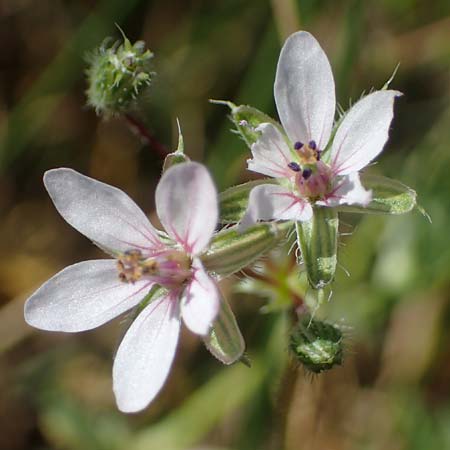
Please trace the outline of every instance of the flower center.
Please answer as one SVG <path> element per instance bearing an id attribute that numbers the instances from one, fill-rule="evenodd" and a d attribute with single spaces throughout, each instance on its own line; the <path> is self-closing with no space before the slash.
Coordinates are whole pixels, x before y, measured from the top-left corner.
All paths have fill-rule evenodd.
<path id="1" fill-rule="evenodd" d="M 288 166 L 295 174 L 295 184 L 301 196 L 314 201 L 325 197 L 330 190 L 330 186 L 332 178 L 332 173 L 330 168 L 321 161 L 322 150 L 318 149 L 315 141 L 311 140 L 309 143 L 305 144 L 301 142 L 295 142 L 294 147 L 299 160 L 290 162 Z"/>
<path id="2" fill-rule="evenodd" d="M 298 173 L 295 178 L 295 183 L 300 195 L 314 201 L 325 198 L 330 191 L 331 187 L 332 173 L 331 169 L 321 161 L 317 161 L 315 165 L 310 168 L 304 169 L 302 173 Z"/>
<path id="3" fill-rule="evenodd" d="M 163 286 L 171 288 L 182 284 L 191 277 L 191 260 L 185 253 L 174 250 L 168 250 L 154 257 L 146 258 L 139 249 L 130 249 L 119 256 L 117 263 L 119 278 L 122 282 L 130 283 L 134 283 L 142 279 L 147 279 L 155 282 Z"/>

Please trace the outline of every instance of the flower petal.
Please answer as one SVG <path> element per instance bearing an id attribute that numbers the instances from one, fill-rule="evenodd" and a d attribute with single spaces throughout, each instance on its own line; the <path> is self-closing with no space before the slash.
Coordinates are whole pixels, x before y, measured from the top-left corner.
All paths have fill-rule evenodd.
<path id="1" fill-rule="evenodd" d="M 218 313 L 220 305 L 220 294 L 214 280 L 206 273 L 199 259 L 194 259 L 192 267 L 195 269 L 194 276 L 184 293 L 181 304 L 181 308 L 183 320 L 187 327 L 193 332 L 200 335 L 206 335 Z"/>
<path id="2" fill-rule="evenodd" d="M 330 196 L 325 202 L 316 202 L 319 204 L 323 204 L 326 206 L 331 207 L 344 204 L 359 204 L 365 206 L 369 204 L 372 199 L 372 192 L 365 189 L 361 183 L 358 172 L 354 172 L 338 180 L 338 185 Z"/>
<path id="3" fill-rule="evenodd" d="M 180 327 L 179 310 L 177 299 L 167 295 L 162 298 L 152 302 L 139 314 L 126 333 L 118 349 L 113 366 L 113 388 L 118 406 L 121 411 L 129 413 L 142 410 L 153 400 L 163 386 L 171 367 L 174 357 L 178 340 Z"/>
<path id="4" fill-rule="evenodd" d="M 216 188 L 208 171 L 203 165 L 195 162 L 189 162 L 173 166 L 163 175 L 156 190 L 156 204 L 158 215 L 168 234 L 180 244 L 190 254 L 198 254 L 205 248 L 212 236 L 218 221 L 218 201 Z"/>
<path id="5" fill-rule="evenodd" d="M 44 184 L 58 211 L 69 224 L 101 247 L 112 252 L 118 251 L 122 252 L 131 248 L 152 251 L 162 246 L 155 230 L 139 207 L 121 190 L 83 175 L 71 169 L 61 168 L 47 171 L 44 176 Z"/>
<path id="6" fill-rule="evenodd" d="M 279 130 L 273 124 L 265 123 L 256 128 L 261 132 L 259 139 L 252 145 L 251 150 L 254 159 L 247 160 L 249 170 L 273 177 L 290 177 L 294 173 L 289 169 L 288 165 L 294 158 L 285 140 Z"/>
<path id="7" fill-rule="evenodd" d="M 43 330 L 73 332 L 88 330 L 99 326 L 137 305 L 144 298 L 151 286 L 150 281 L 140 281 L 133 284 L 121 282 L 119 279 L 115 260 L 109 259 L 107 260 L 98 260 L 86 261 L 69 266 L 58 273 L 40 287 L 27 301 L 25 305 L 25 320 L 30 325 Z"/>
<path id="8" fill-rule="evenodd" d="M 402 94 L 397 91 L 386 90 L 375 92 L 366 96 L 355 104 L 349 111 L 344 118 L 336 133 L 331 150 L 332 168 L 336 174 L 343 175 L 358 171 L 375 158 L 382 150 L 388 138 L 389 127 L 393 117 L 393 109 L 394 99 Z"/>
<path id="9" fill-rule="evenodd" d="M 327 57 L 317 41 L 310 33 L 302 31 L 293 34 L 287 39 L 281 51 L 278 63 L 274 91 L 276 104 L 280 119 L 286 132 L 293 143 L 298 141 L 306 143 L 314 139 L 319 149 L 324 149 L 330 137 L 335 111 L 335 89 L 332 71 Z"/>
<path id="10" fill-rule="evenodd" d="M 243 231 L 260 220 L 291 220 L 300 221 L 309 220 L 312 215 L 312 210 L 311 205 L 291 191 L 279 185 L 260 185 L 251 190 L 247 210 L 239 225 L 240 231 Z"/>

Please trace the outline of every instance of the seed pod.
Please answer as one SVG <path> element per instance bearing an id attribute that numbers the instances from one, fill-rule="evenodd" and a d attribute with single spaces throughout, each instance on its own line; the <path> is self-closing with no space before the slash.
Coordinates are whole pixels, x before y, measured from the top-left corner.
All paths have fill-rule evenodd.
<path id="1" fill-rule="evenodd" d="M 315 373 L 320 373 L 329 370 L 337 365 L 341 365 L 343 360 L 343 336 L 342 332 L 337 326 L 321 320 L 313 319 L 308 315 L 301 318 L 296 326 L 292 331 L 290 337 L 290 348 L 295 358 L 309 371 Z"/>

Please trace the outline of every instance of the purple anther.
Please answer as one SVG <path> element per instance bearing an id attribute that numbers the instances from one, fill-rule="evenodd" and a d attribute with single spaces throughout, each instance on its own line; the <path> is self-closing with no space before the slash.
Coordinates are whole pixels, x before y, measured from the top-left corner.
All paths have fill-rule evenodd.
<path id="1" fill-rule="evenodd" d="M 302 142 L 298 141 L 296 143 L 295 141 L 294 148 L 296 150 L 300 150 L 303 146 L 304 144 Z"/>
<path id="2" fill-rule="evenodd" d="M 308 145 L 312 150 L 316 150 L 317 146 L 315 141 L 313 140 L 311 140 Z"/>
<path id="3" fill-rule="evenodd" d="M 317 150 L 316 153 L 316 157 L 317 161 L 320 161 L 321 157 L 322 150 L 321 152 L 321 150 Z"/>
<path id="4" fill-rule="evenodd" d="M 290 162 L 288 165 L 289 168 L 295 172 L 300 172 L 301 170 L 301 169 L 298 163 L 294 162 Z"/>
<path id="5" fill-rule="evenodd" d="M 312 170 L 308 168 L 303 170 L 302 176 L 306 181 L 312 174 Z"/>

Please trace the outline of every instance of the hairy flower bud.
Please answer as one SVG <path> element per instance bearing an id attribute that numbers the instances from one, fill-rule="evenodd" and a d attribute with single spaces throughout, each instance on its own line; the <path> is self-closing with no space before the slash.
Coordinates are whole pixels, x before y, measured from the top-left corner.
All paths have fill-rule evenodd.
<path id="1" fill-rule="evenodd" d="M 320 373 L 341 364 L 343 360 L 343 335 L 341 330 L 335 325 L 317 319 L 313 319 L 308 315 L 301 318 L 296 326 L 292 331 L 290 337 L 290 348 L 296 359 L 309 371 L 315 373 Z"/>
<path id="2" fill-rule="evenodd" d="M 123 44 L 117 41 L 110 45 L 111 39 L 105 40 L 100 47 L 91 54 L 88 58 L 90 64 L 87 70 L 88 88 L 86 93 L 88 105 L 94 107 L 97 113 L 109 116 L 128 112 L 134 107 L 138 98 L 149 86 L 154 74 L 150 69 L 150 62 L 153 57 L 153 52 L 146 50 L 144 41 L 138 41 L 133 44 L 124 36 Z"/>

